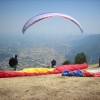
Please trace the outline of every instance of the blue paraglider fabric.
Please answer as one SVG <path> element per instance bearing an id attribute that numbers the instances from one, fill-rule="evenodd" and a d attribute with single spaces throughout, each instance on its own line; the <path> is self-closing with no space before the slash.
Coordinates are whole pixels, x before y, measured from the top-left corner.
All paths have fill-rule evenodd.
<path id="1" fill-rule="evenodd" d="M 62 76 L 83 76 L 82 72 L 80 71 L 82 70 L 78 70 L 69 72 L 68 70 L 64 70 L 62 73 Z"/>

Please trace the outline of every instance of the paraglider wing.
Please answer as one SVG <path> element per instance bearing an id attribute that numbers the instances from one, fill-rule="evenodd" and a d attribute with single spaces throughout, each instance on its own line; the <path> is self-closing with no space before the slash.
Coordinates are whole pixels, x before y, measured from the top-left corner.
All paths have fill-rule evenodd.
<path id="1" fill-rule="evenodd" d="M 80 29 L 83 34 L 83 30 L 81 26 L 78 21 L 77 21 L 73 18 L 72 17 L 65 14 L 59 13 L 43 13 L 41 14 L 40 14 L 36 16 L 33 17 L 27 21 L 23 27 L 22 31 L 23 33 L 24 34 L 27 29 L 32 25 L 39 21 L 44 19 L 47 18 L 55 16 L 59 16 L 67 19 L 71 21 L 77 25 Z"/>

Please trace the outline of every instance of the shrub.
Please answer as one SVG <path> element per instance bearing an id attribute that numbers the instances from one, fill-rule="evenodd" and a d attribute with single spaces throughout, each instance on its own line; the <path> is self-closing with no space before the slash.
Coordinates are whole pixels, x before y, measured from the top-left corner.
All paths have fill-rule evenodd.
<path id="1" fill-rule="evenodd" d="M 71 64 L 70 60 L 65 60 L 62 64 L 62 65 Z"/>
<path id="2" fill-rule="evenodd" d="M 86 57 L 87 56 L 83 53 L 80 53 L 76 55 L 75 58 L 75 64 L 82 64 L 83 62 L 87 62 Z"/>

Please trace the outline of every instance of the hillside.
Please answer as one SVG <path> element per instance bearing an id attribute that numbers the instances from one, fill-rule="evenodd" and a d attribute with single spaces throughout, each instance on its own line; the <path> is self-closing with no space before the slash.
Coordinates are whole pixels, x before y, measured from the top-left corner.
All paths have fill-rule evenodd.
<path id="1" fill-rule="evenodd" d="M 96 34 L 98 35 L 91 35 L 82 39 L 79 39 L 71 42 L 71 44 L 72 48 L 70 49 L 72 49 L 70 54 L 66 55 L 66 58 L 72 61 L 73 63 L 74 61 L 74 59 L 77 54 L 81 52 L 84 52 L 86 54 L 88 63 L 93 64 L 94 63 L 98 63 L 100 56 L 100 34 Z"/>
<path id="2" fill-rule="evenodd" d="M 56 74 L 52 75 L 45 75 L 37 76 L 27 77 L 23 77 L 5 78 L 0 78 L 0 100 L 100 100 L 100 78 L 98 77 L 73 77 L 63 76 L 60 74 Z M 87 69 L 100 69 L 98 66 L 98 64 L 92 64 L 94 65 L 89 65 L 89 68 Z"/>

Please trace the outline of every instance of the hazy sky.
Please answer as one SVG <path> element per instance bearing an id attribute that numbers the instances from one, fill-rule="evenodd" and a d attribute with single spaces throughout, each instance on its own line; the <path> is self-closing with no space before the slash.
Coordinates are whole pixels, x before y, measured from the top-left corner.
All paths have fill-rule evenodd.
<path id="1" fill-rule="evenodd" d="M 100 0 L 0 0 L 0 35 L 1 33 L 10 34 L 8 33 L 15 34 L 22 34 L 22 29 L 27 20 L 36 15 L 47 12 L 58 12 L 66 14 L 74 18 L 80 23 L 82 27 L 84 32 L 83 34 L 92 34 L 92 33 L 96 34 L 100 33 Z M 81 32 L 79 28 L 72 22 L 61 17 L 53 17 L 41 21 L 32 26 L 27 30 L 25 34 L 36 33 L 62 33 L 66 34 L 69 33 L 81 34 Z"/>

